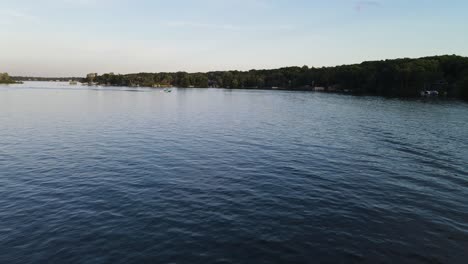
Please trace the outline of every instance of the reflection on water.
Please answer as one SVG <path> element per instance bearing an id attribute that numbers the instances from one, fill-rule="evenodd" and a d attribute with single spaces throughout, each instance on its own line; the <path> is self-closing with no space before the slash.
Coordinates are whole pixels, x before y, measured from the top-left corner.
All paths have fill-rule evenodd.
<path id="1" fill-rule="evenodd" d="M 462 102 L 441 100 L 419 101 L 347 96 L 304 92 L 208 89 L 174 89 L 172 93 L 162 93 L 162 89 L 70 86 L 59 83 L 27 83 L 0 87 L 0 263 L 266 263 L 355 262 L 462 263 L 467 260 L 468 236 L 468 105 Z"/>

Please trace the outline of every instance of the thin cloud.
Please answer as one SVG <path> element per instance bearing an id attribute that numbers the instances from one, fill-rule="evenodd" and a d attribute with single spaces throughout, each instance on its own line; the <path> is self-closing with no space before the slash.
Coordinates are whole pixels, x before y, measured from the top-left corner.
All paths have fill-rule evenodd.
<path id="1" fill-rule="evenodd" d="M 35 20 L 36 18 L 36 17 L 19 11 L 11 9 L 0 9 L 0 15 L 12 18 L 28 20 Z"/>
<path id="2" fill-rule="evenodd" d="M 380 7 L 381 5 L 381 3 L 377 1 L 357 1 L 355 5 L 355 10 L 358 12 L 360 12 L 368 8 L 375 7 Z"/>
<path id="3" fill-rule="evenodd" d="M 167 26 L 173 27 L 190 28 L 203 29 L 222 30 L 239 31 L 243 28 L 234 25 L 228 24 L 219 24 L 201 23 L 197 22 L 181 21 L 169 21 L 164 24 Z"/>
<path id="4" fill-rule="evenodd" d="M 85 5 L 95 4 L 99 1 L 95 0 L 63 0 L 61 1 L 68 4 Z"/>
<path id="5" fill-rule="evenodd" d="M 43 0 L 48 2 L 48 5 L 55 5 L 60 7 L 79 8 L 90 8 L 99 6 L 103 5 L 112 4 L 111 0 Z"/>
<path id="6" fill-rule="evenodd" d="M 203 23 L 186 21 L 168 21 L 163 24 L 166 26 L 172 27 L 187 28 L 197 29 L 210 30 L 236 31 L 267 31 L 284 30 L 282 31 L 289 30 L 293 30 L 295 26 L 289 25 L 284 25 L 262 26 L 242 26 L 230 24 Z"/>
<path id="7" fill-rule="evenodd" d="M 0 25 L 9 25 L 21 22 L 29 22 L 36 21 L 37 17 L 17 10 L 9 9 L 0 9 Z"/>

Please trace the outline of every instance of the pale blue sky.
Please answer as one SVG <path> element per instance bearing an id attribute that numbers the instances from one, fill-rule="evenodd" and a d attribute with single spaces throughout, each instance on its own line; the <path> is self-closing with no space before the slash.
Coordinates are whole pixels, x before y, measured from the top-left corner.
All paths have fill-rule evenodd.
<path id="1" fill-rule="evenodd" d="M 56 76 L 81 76 L 89 72 L 112 72 L 116 73 L 174 71 L 202 71 L 235 69 L 242 70 L 279 67 L 296 65 L 325 66 L 360 62 L 366 60 L 448 54 L 468 55 L 468 1 L 456 0 L 380 0 L 370 1 L 336 0 L 169 0 L 0 0 L 0 72 L 6 71 L 13 75 Z"/>

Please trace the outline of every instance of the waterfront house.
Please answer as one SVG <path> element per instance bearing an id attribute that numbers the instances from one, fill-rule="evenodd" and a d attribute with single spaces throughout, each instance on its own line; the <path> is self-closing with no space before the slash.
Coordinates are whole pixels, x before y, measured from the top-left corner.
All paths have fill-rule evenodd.
<path id="1" fill-rule="evenodd" d="M 314 87 L 313 90 L 316 91 L 321 92 L 325 91 L 325 87 Z"/>

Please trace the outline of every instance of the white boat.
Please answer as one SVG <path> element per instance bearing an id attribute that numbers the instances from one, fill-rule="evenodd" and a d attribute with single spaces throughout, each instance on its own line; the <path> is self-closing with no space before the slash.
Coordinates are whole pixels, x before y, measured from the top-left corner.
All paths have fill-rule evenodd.
<path id="1" fill-rule="evenodd" d="M 421 91 L 421 96 L 426 97 L 438 96 L 439 94 L 439 92 L 435 90 L 428 90 L 424 91 Z"/>

